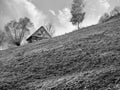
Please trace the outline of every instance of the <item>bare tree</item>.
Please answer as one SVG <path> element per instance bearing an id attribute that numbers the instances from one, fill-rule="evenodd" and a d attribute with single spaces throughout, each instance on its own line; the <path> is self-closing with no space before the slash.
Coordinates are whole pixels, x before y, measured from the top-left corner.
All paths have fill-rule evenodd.
<path id="1" fill-rule="evenodd" d="M 53 24 L 52 23 L 48 23 L 45 27 L 49 34 L 53 37 L 55 32 L 55 29 Z"/>
<path id="2" fill-rule="evenodd" d="M 29 32 L 28 26 L 29 24 L 33 25 L 30 20 L 30 19 L 26 17 L 24 18 L 20 18 L 18 22 L 14 20 L 10 22 L 7 24 L 6 23 L 5 30 L 8 36 L 9 42 L 17 46 L 20 46 L 23 39 L 26 33 Z"/>

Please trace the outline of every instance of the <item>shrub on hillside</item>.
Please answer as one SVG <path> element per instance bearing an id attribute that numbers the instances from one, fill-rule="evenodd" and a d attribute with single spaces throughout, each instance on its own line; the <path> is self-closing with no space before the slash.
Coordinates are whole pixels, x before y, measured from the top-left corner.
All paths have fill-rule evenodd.
<path id="1" fill-rule="evenodd" d="M 110 13 L 111 16 L 114 16 L 120 14 L 120 7 L 116 6 Z"/>
<path id="2" fill-rule="evenodd" d="M 99 18 L 99 23 L 103 23 L 108 21 L 117 16 L 120 15 L 120 7 L 116 6 L 110 13 L 111 14 L 106 13 L 102 15 L 104 16 L 101 16 L 100 20 Z"/>
<path id="3" fill-rule="evenodd" d="M 110 17 L 108 13 L 105 13 L 102 17 L 101 15 L 101 19 L 100 17 L 99 23 L 103 23 L 107 21 Z"/>

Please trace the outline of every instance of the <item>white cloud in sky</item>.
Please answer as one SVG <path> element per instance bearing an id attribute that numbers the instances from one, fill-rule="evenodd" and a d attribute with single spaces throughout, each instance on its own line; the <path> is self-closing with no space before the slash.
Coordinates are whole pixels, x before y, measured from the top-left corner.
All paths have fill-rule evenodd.
<path id="1" fill-rule="evenodd" d="M 70 9 L 66 8 L 62 9 L 64 10 L 59 10 L 58 18 L 60 23 L 60 24 L 64 24 L 62 23 L 67 24 L 68 21 L 69 23 L 71 16 Z"/>
<path id="2" fill-rule="evenodd" d="M 56 15 L 55 11 L 51 10 L 48 11 L 53 15 L 56 16 Z"/>
<path id="3" fill-rule="evenodd" d="M 56 31 L 55 35 L 61 35 L 65 33 L 71 32 L 71 31 L 75 30 L 76 27 L 72 25 L 72 23 L 70 21 L 71 16 L 70 9 L 68 8 L 64 8 L 63 10 L 59 10 L 57 17 L 57 18 L 59 22 L 59 24 L 55 26 Z"/>
<path id="4" fill-rule="evenodd" d="M 16 7 L 15 8 L 19 11 L 18 7 L 21 9 L 22 7 L 22 10 L 18 13 L 23 13 L 23 15 L 25 10 L 26 12 L 25 13 L 27 12 L 28 17 L 29 17 L 34 24 L 34 25 L 36 29 L 40 27 L 40 26 L 44 24 L 46 18 L 47 18 L 45 14 L 41 11 L 39 11 L 33 3 L 27 0 L 14 0 L 15 2 L 18 6 Z M 27 14 L 25 14 L 25 15 L 26 15 Z M 20 8 L 20 7 L 21 7 L 21 8 Z"/>
<path id="5" fill-rule="evenodd" d="M 0 32 L 1 30 L 4 31 L 4 28 L 5 24 L 11 20 L 12 20 L 10 17 L 0 14 L 0 22 L 1 20 L 0 27 Z"/>
<path id="6" fill-rule="evenodd" d="M 117 0 L 118 3 L 120 3 L 120 0 Z"/>
<path id="7" fill-rule="evenodd" d="M 101 5 L 102 6 L 106 9 L 108 9 L 110 6 L 109 2 L 107 1 L 109 0 L 99 0 L 99 1 Z"/>
<path id="8" fill-rule="evenodd" d="M 99 19 L 101 16 L 102 15 L 98 16 L 95 16 L 94 12 L 93 14 L 87 16 L 81 25 L 83 27 L 85 27 L 97 24 L 99 20 Z"/>

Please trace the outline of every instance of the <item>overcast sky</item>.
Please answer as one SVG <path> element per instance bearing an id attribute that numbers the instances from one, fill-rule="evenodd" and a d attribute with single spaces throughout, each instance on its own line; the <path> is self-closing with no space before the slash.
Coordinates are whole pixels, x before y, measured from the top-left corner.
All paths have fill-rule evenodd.
<path id="1" fill-rule="evenodd" d="M 75 25 L 74 27 L 69 21 L 71 17 L 70 10 L 71 5 L 72 1 L 73 0 L 0 0 L 0 29 L 3 30 L 4 30 L 4 25 L 11 20 L 15 19 L 19 19 L 21 17 L 25 17 L 25 16 L 29 17 L 34 24 L 36 29 L 43 25 L 47 24 L 48 22 L 52 22 L 54 24 L 56 32 L 55 35 L 59 35 L 70 32 L 75 29 Z M 120 0 L 86 0 L 86 5 L 85 9 L 86 13 L 85 19 L 82 24 L 82 26 L 88 26 L 94 24 L 96 24 L 101 15 L 105 12 L 109 12 L 111 10 L 116 6 L 120 5 Z"/>

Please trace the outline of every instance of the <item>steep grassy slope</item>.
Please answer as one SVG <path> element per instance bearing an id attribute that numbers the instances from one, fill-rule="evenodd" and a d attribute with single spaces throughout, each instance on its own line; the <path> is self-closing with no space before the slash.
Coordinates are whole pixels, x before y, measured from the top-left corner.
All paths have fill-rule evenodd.
<path id="1" fill-rule="evenodd" d="M 0 52 L 0 90 L 119 90 L 120 88 L 120 17 L 118 17 L 118 18 L 106 23 L 92 26 L 76 31 L 69 33 L 65 35 L 53 38 L 53 39 L 35 43 L 36 44 L 29 44 L 18 48 L 14 48 Z"/>

